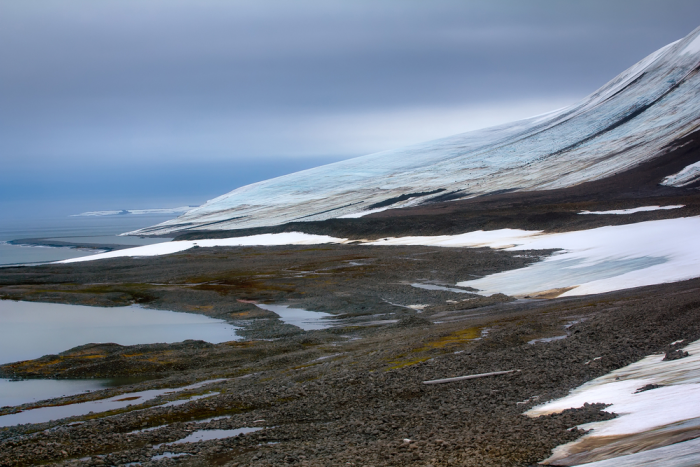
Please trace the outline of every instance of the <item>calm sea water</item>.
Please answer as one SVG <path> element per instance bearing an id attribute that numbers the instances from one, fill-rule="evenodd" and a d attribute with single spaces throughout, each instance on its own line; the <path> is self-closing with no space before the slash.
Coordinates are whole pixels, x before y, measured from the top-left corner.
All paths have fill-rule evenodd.
<path id="1" fill-rule="evenodd" d="M 49 262 L 95 254 L 96 250 L 61 247 L 10 245 L 7 241 L 30 238 L 44 238 L 67 242 L 77 242 L 93 244 L 111 244 L 135 246 L 163 242 L 169 239 L 158 238 L 120 237 L 119 234 L 159 223 L 177 216 L 173 214 L 162 215 L 136 215 L 77 217 L 62 217 L 6 222 L 0 222 L 0 265 L 6 265 Z"/>

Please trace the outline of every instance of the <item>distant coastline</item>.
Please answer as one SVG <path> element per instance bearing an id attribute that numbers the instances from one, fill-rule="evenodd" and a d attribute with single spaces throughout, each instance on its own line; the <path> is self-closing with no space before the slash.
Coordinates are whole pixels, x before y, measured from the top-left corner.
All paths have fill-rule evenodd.
<path id="1" fill-rule="evenodd" d="M 105 251 L 109 251 L 132 247 L 129 245 L 107 244 L 59 241 L 49 238 L 24 238 L 22 239 L 11 240 L 4 243 L 17 246 L 41 247 L 62 248 L 72 248 L 96 250 Z"/>

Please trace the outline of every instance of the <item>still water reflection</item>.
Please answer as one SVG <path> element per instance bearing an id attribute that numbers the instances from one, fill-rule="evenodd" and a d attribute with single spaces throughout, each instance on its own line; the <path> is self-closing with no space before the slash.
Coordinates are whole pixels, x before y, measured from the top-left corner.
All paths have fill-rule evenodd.
<path id="1" fill-rule="evenodd" d="M 200 315 L 150 309 L 134 306 L 110 308 L 0 300 L 0 364 L 36 358 L 49 354 L 55 354 L 86 343 L 115 343 L 123 345 L 154 343 L 171 343 L 191 339 L 203 340 L 212 343 L 219 343 L 238 339 L 235 327 L 223 321 Z"/>
<path id="2" fill-rule="evenodd" d="M 56 354 L 83 344 L 111 342 L 126 345 L 153 343 L 171 343 L 191 339 L 203 340 L 212 343 L 219 343 L 238 339 L 235 327 L 223 321 L 194 314 L 148 309 L 135 306 L 110 308 L 0 300 L 0 364 L 37 358 L 49 354 Z M 89 380 L 48 380 L 34 379 L 19 381 L 0 379 L 0 406 L 11 406 L 125 384 L 136 382 L 129 379 Z"/>
<path id="3" fill-rule="evenodd" d="M 335 316 L 328 313 L 311 311 L 298 308 L 291 308 L 287 305 L 256 304 L 257 307 L 276 313 L 283 322 L 296 326 L 306 331 L 324 329 L 334 324 L 327 320 Z"/>
<path id="4" fill-rule="evenodd" d="M 10 426 L 29 423 L 41 423 L 63 418 L 103 412 L 125 408 L 129 406 L 141 404 L 160 396 L 177 393 L 182 391 L 200 388 L 207 385 L 223 381 L 223 379 L 204 381 L 180 388 L 154 389 L 122 394 L 108 398 L 64 405 L 41 407 L 7 415 L 0 416 L 0 427 Z M 192 400 L 196 397 L 186 398 L 185 402 Z"/>
<path id="5" fill-rule="evenodd" d="M 0 407 L 13 406 L 40 401 L 52 398 L 78 394 L 138 382 L 133 378 L 122 378 L 120 379 L 99 379 L 77 380 L 56 380 L 34 379 L 14 381 L 6 379 L 0 379 Z"/>

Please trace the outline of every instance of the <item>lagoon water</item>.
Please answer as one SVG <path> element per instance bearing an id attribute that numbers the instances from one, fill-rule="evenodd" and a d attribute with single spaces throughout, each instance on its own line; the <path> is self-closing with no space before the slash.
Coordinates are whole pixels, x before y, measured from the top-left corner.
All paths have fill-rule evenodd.
<path id="1" fill-rule="evenodd" d="M 83 344 L 112 342 L 125 345 L 178 342 L 189 339 L 203 340 L 212 343 L 219 343 L 238 339 L 235 327 L 223 321 L 200 315 L 143 308 L 136 306 L 110 308 L 0 300 L 0 364 L 36 358 L 49 354 L 55 354 Z M 132 382 L 127 380 L 46 380 L 34 379 L 19 381 L 0 380 L 0 406 L 14 405 L 79 393 Z"/>
<path id="2" fill-rule="evenodd" d="M 193 443 L 217 439 L 224 439 L 262 430 L 264 427 L 242 427 L 244 428 L 230 429 L 221 429 L 199 430 L 190 434 L 186 437 L 169 443 L 163 443 L 163 445 L 168 445 L 189 443 Z M 158 447 L 154 446 L 154 450 Z"/>
<path id="3" fill-rule="evenodd" d="M 217 379 L 204 381 L 178 388 L 171 388 L 153 389 L 121 394 L 107 398 L 87 401 L 64 405 L 45 406 L 22 411 L 17 413 L 0 416 L 0 427 L 10 426 L 29 423 L 42 423 L 69 417 L 85 415 L 91 413 L 97 413 L 120 409 L 133 405 L 139 405 L 160 396 L 176 394 L 182 391 L 201 388 L 210 384 L 223 381 L 226 379 Z M 183 399 L 185 403 L 198 397 L 196 396 Z M 56 381 L 42 380 L 36 380 L 48 384 Z"/>
<path id="4" fill-rule="evenodd" d="M 74 347 L 89 343 L 115 343 L 123 345 L 154 343 L 171 343 L 191 339 L 203 340 L 214 344 L 238 339 L 235 327 L 223 321 L 195 314 L 150 309 L 134 306 L 111 308 L 0 300 L 0 364 L 36 358 L 49 354 L 56 354 Z"/>
<path id="5" fill-rule="evenodd" d="M 40 357 L 44 355 L 60 353 L 73 347 L 89 343 L 112 342 L 124 345 L 179 342 L 188 339 L 198 339 L 213 343 L 237 340 L 236 328 L 223 321 L 200 315 L 142 308 L 137 306 L 109 308 L 0 300 L 0 364 Z M 42 263 L 95 254 L 96 250 L 65 247 L 25 246 L 7 244 L 11 240 L 37 238 L 66 242 L 136 246 L 167 241 L 162 238 L 119 237 L 120 233 L 155 224 L 176 216 L 172 214 L 160 215 L 132 215 L 93 217 L 78 217 L 58 216 L 18 222 L 4 222 L 0 227 L 0 265 Z M 0 378 L 0 406 L 11 406 L 133 383 L 133 379 L 52 380 L 33 379 L 16 381 Z"/>
<path id="6" fill-rule="evenodd" d="M 125 379 L 97 379 L 75 380 L 52 380 L 40 379 L 16 380 L 0 379 L 0 407 L 9 406 L 14 406 L 59 397 L 94 391 L 136 382 L 132 379 Z"/>

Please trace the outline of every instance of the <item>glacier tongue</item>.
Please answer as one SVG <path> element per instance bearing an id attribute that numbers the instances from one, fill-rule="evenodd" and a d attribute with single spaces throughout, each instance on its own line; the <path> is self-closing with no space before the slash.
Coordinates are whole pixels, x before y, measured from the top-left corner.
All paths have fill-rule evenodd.
<path id="1" fill-rule="evenodd" d="M 401 149 L 381 152 L 299 172 L 238 188 L 174 219 L 132 234 L 168 234 L 179 231 L 236 229 L 276 225 L 296 221 L 315 221 L 356 215 L 373 209 L 379 204 L 393 208 L 416 204 L 448 194 L 455 198 L 467 198 L 503 190 L 539 190 L 569 187 L 584 182 L 600 179 L 631 168 L 658 155 L 672 142 L 699 128 L 700 62 L 700 27 L 685 38 L 668 45 L 642 60 L 578 103 L 551 113 L 495 127 L 462 134 Z"/>

